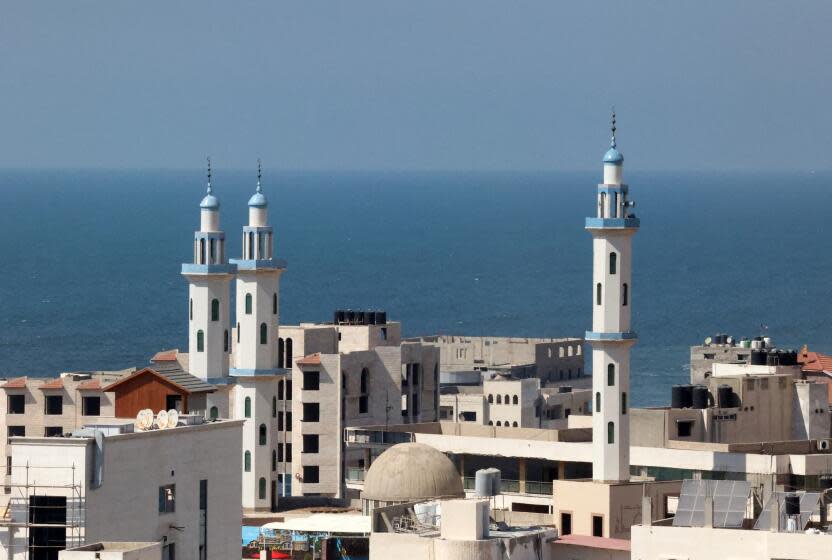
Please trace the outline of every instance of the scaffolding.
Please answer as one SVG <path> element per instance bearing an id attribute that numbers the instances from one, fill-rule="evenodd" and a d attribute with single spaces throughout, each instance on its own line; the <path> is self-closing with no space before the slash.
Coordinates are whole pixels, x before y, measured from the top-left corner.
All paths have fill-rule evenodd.
<path id="1" fill-rule="evenodd" d="M 28 462 L 24 465 L 10 465 L 7 471 L 8 482 L 4 485 L 8 503 L 0 520 L 0 542 L 6 549 L 6 558 L 12 560 L 17 553 L 24 560 L 39 560 L 56 557 L 59 550 L 85 545 L 85 512 L 86 500 L 83 477 L 74 463 L 70 466 L 35 466 Z M 48 530 L 63 530 L 63 538 L 56 544 L 49 541 L 50 535 L 46 533 L 46 543 L 36 542 L 31 532 L 39 529 Z M 62 505 L 39 503 L 39 498 L 65 499 Z M 51 522 L 52 512 L 63 518 L 63 522 Z M 15 476 L 15 469 L 25 469 L 23 475 Z M 41 521 L 45 516 L 47 523 Z M 59 510 L 64 510 L 62 517 Z M 55 471 L 69 471 L 64 473 Z"/>

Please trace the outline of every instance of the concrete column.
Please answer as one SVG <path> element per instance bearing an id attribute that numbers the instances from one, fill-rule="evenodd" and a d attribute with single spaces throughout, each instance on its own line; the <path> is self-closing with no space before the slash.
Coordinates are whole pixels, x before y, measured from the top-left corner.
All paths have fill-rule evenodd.
<path id="1" fill-rule="evenodd" d="M 519 493 L 526 493 L 526 458 L 518 458 L 519 482 Z"/>
<path id="2" fill-rule="evenodd" d="M 704 527 L 709 528 L 713 528 L 713 498 L 707 495 L 704 502 Z"/>
<path id="3" fill-rule="evenodd" d="M 642 526 L 652 526 L 652 502 L 650 496 L 644 496 L 642 499 Z"/>
<path id="4" fill-rule="evenodd" d="M 563 461 L 559 461 L 557 467 L 557 476 L 558 480 L 564 480 L 565 478 L 565 469 L 566 463 Z"/>

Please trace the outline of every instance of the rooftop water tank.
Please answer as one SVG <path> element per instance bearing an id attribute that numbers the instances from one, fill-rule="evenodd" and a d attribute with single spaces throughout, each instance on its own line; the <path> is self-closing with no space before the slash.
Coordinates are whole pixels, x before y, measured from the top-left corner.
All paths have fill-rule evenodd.
<path id="1" fill-rule="evenodd" d="M 692 409 L 708 409 L 709 397 L 710 395 L 707 386 L 703 385 L 695 385 L 692 389 Z"/>
<path id="2" fill-rule="evenodd" d="M 478 470 L 475 475 L 475 495 L 478 497 L 491 497 L 500 494 L 500 482 L 501 476 L 500 469 L 492 468 Z"/>
<path id="3" fill-rule="evenodd" d="M 735 406 L 734 400 L 734 396 L 732 388 L 730 385 L 723 384 L 718 386 L 717 391 L 717 402 L 719 408 L 731 408 Z"/>

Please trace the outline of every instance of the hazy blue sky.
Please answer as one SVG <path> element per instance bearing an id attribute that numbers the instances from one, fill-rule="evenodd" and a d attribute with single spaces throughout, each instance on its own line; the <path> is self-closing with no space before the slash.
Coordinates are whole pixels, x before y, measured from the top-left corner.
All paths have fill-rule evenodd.
<path id="1" fill-rule="evenodd" d="M 269 167 L 332 169 L 583 169 L 596 166 L 607 142 L 608 110 L 614 103 L 619 113 L 620 143 L 629 165 L 641 168 L 698 169 L 829 169 L 832 163 L 832 2 L 633 2 L 477 1 L 217 2 L 4 1 L 0 17 L 0 166 L 195 167 L 210 153 L 219 167 L 247 167 L 259 155 Z"/>

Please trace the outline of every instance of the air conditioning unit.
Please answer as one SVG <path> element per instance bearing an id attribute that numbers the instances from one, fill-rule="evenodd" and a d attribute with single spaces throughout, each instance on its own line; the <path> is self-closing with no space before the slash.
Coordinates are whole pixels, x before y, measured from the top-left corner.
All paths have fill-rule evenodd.
<path id="1" fill-rule="evenodd" d="M 817 450 L 823 452 L 828 452 L 832 451 L 832 439 L 817 439 L 816 444 Z"/>

